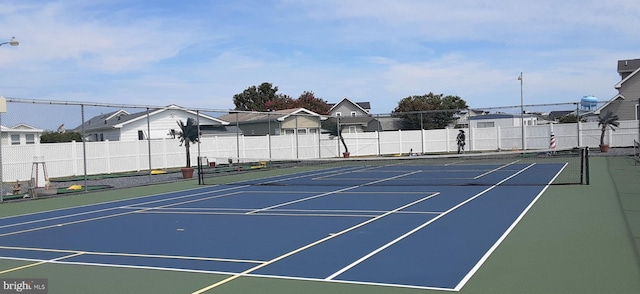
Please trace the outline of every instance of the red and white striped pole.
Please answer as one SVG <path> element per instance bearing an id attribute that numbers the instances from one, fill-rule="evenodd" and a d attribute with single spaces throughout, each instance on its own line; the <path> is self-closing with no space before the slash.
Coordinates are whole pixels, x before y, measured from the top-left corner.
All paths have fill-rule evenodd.
<path id="1" fill-rule="evenodd" d="M 555 135 L 552 131 L 550 141 L 550 148 L 554 153 L 556 149 L 556 142 Z"/>

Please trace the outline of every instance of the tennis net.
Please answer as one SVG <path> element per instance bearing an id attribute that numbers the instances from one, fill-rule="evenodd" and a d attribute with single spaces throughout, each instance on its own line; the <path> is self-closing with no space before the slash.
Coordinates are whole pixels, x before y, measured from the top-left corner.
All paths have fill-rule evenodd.
<path id="1" fill-rule="evenodd" d="M 201 164 L 198 169 L 201 184 L 212 184 L 221 183 L 216 179 L 223 175 L 241 175 L 235 183 L 246 185 L 277 186 L 456 186 L 517 185 L 546 185 L 589 184 L 588 161 L 588 148 L 573 148 L 562 150 L 511 151 L 484 153 L 429 155 L 415 155 L 380 157 L 313 159 L 295 160 L 241 159 L 229 159 L 227 164 L 207 165 Z"/>

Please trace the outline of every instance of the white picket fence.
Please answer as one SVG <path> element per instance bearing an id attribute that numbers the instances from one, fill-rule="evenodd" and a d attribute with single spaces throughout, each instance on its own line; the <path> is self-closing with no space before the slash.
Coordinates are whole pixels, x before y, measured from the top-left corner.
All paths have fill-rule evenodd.
<path id="1" fill-rule="evenodd" d="M 177 168 L 185 165 L 185 150 L 177 140 L 167 139 L 153 140 L 88 142 L 84 145 L 80 142 L 7 146 L 2 146 L 2 178 L 4 182 L 25 181 L 31 178 L 35 157 L 44 158 L 47 176 L 51 178 L 83 175 L 85 171 L 89 175 L 160 169 Z M 344 148 L 338 139 L 325 134 L 308 134 L 304 135 L 258 136 L 221 136 L 201 138 L 201 143 L 191 146 L 191 161 L 195 166 L 198 155 L 206 158 L 207 162 L 221 164 L 232 161 L 327 158 L 340 157 Z M 432 153 L 455 152 L 458 129 L 350 133 L 343 134 L 351 156 L 375 156 L 414 153 Z M 581 146 L 595 147 L 599 146 L 600 130 L 596 123 L 533 125 L 525 128 L 525 149 L 549 149 L 551 133 L 555 135 L 557 149 Z M 464 129 L 467 136 L 466 150 L 477 151 L 512 150 L 522 148 L 522 127 L 486 128 Z M 632 147 L 634 140 L 638 140 L 638 121 L 622 121 L 616 132 L 608 131 L 606 141 L 613 147 Z"/>

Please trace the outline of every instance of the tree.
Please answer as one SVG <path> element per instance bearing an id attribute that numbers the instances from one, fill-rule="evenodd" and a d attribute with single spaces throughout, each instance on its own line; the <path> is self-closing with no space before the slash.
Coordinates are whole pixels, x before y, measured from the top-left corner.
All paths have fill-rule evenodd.
<path id="1" fill-rule="evenodd" d="M 278 90 L 278 86 L 274 87 L 271 83 L 264 82 L 259 87 L 253 86 L 246 89 L 241 93 L 234 95 L 233 98 L 234 105 L 236 106 L 235 110 L 248 111 L 267 111 L 266 104 L 269 101 L 276 99 L 276 93 Z"/>
<path id="2" fill-rule="evenodd" d="M 82 136 L 80 133 L 76 132 L 63 132 L 65 133 L 57 132 L 45 132 L 41 135 L 40 139 L 40 143 L 51 143 L 70 142 L 74 141 L 79 142 L 83 141 L 82 140 Z"/>
<path id="3" fill-rule="evenodd" d="M 178 134 L 178 138 L 182 146 L 184 144 L 186 151 L 186 166 L 184 167 L 191 168 L 190 153 L 190 147 L 191 143 L 199 142 L 199 133 L 198 126 L 194 118 L 188 118 L 186 124 L 181 121 L 177 122 L 180 128 L 180 130 Z"/>
<path id="4" fill-rule="evenodd" d="M 407 97 L 399 101 L 398 105 L 393 111 L 393 116 L 403 118 L 404 129 L 436 129 L 445 128 L 455 120 L 454 116 L 459 110 L 469 108 L 464 100 L 457 96 L 438 94 L 430 93 L 418 96 L 416 95 Z"/>
<path id="5" fill-rule="evenodd" d="M 287 95 L 282 94 L 278 94 L 273 100 L 270 100 L 265 103 L 265 108 L 269 111 L 274 111 L 286 109 L 295 108 L 295 106 L 294 106 L 296 102 L 293 98 Z"/>
<path id="6" fill-rule="evenodd" d="M 326 101 L 321 98 L 315 97 L 314 93 L 309 91 L 305 91 L 296 99 L 291 98 L 290 96 L 284 95 L 277 95 L 275 99 L 266 102 L 266 108 L 271 111 L 284 110 L 282 109 L 304 108 L 317 113 L 322 114 L 328 114 L 330 108 Z"/>
<path id="7" fill-rule="evenodd" d="M 607 129 L 612 129 L 610 130 L 615 131 L 614 127 L 618 127 L 619 125 L 619 117 L 612 112 L 611 111 L 607 111 L 603 117 L 602 114 L 598 116 L 598 126 L 601 127 L 600 145 L 602 146 L 606 144 L 604 142 L 605 134 Z"/>
<path id="8" fill-rule="evenodd" d="M 315 96 L 313 92 L 308 91 L 304 91 L 299 97 L 296 101 L 297 103 L 297 107 L 302 107 L 307 109 L 316 113 L 325 115 L 329 113 L 330 108 L 326 101 L 321 98 Z"/>

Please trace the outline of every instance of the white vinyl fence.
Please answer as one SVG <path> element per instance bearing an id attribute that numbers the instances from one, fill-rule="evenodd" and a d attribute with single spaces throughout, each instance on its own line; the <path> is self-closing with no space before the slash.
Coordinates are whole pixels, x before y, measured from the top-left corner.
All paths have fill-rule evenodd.
<path id="1" fill-rule="evenodd" d="M 2 145 L 2 179 L 6 182 L 30 180 L 35 157 L 43 158 L 46 165 L 47 176 L 51 178 L 84 175 L 91 175 L 183 167 L 186 161 L 184 149 L 177 140 L 167 139 L 153 140 L 86 142 L 84 146 L 81 142 L 23 145 Z M 323 134 L 308 134 L 304 135 L 262 136 L 228 136 L 202 137 L 200 143 L 191 146 L 191 163 L 196 165 L 198 154 L 211 163 L 224 164 L 233 161 L 327 158 L 340 157 L 345 150 L 338 138 Z M 376 156 L 415 153 L 440 153 L 457 151 L 455 139 L 459 129 L 441 129 L 437 130 L 427 130 L 351 133 L 343 134 L 351 156 Z M 579 146 L 598 147 L 600 138 L 600 130 L 596 123 L 533 125 L 525 128 L 525 149 L 548 149 L 552 132 L 556 139 L 556 148 L 561 149 Z M 522 148 L 522 129 L 518 127 L 484 128 L 464 129 L 467 135 L 467 151 L 482 151 L 513 150 Z M 638 138 L 638 121 L 621 121 L 620 127 L 613 132 L 607 131 L 605 141 L 613 147 L 630 147 Z"/>

